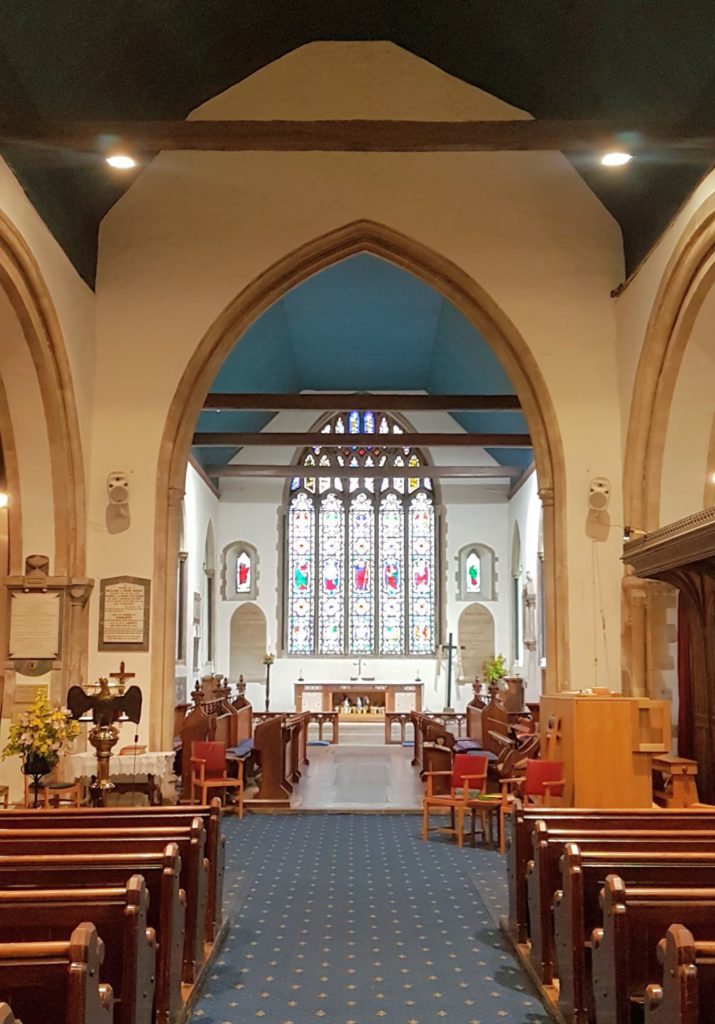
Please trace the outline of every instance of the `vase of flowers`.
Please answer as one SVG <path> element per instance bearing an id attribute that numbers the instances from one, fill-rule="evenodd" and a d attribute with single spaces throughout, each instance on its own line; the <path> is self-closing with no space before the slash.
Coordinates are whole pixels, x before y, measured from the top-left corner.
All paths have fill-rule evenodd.
<path id="1" fill-rule="evenodd" d="M 40 779 L 51 771 L 79 733 L 79 724 L 73 720 L 69 711 L 63 708 L 51 708 L 45 689 L 38 689 L 34 701 L 10 728 L 8 741 L 2 752 L 3 759 L 16 754 L 22 758 L 22 772 L 33 778 L 34 796 L 34 806 L 37 806 Z"/>
<path id="2" fill-rule="evenodd" d="M 484 660 L 483 667 L 484 678 L 489 688 L 494 687 L 501 689 L 505 689 L 502 679 L 507 675 L 507 669 L 504 656 L 500 654 L 492 656 Z"/>

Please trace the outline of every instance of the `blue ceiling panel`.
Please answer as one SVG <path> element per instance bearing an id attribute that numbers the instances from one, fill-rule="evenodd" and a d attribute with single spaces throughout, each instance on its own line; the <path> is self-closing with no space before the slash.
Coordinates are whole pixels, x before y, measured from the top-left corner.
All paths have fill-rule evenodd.
<path id="1" fill-rule="evenodd" d="M 449 302 L 443 301 L 436 333 L 433 355 L 427 382 L 427 390 L 433 393 L 455 393 L 460 394 L 473 393 L 514 394 L 514 388 L 507 374 L 491 348 L 471 323 Z"/>
<path id="2" fill-rule="evenodd" d="M 366 254 L 359 254 L 327 268 L 301 284 L 282 300 L 293 343 L 293 351 L 303 388 L 321 390 L 350 388 L 355 390 L 388 389 L 410 390 L 424 388 L 433 348 L 436 327 L 443 301 L 441 295 L 411 274 L 379 258 Z"/>
<path id="3" fill-rule="evenodd" d="M 255 411 L 205 411 L 200 414 L 196 429 L 199 432 L 260 432 L 273 419 L 274 413 Z"/>
<path id="4" fill-rule="evenodd" d="M 262 392 L 277 393 L 298 391 L 302 387 L 291 347 L 288 325 L 285 320 L 283 305 L 279 301 L 265 311 L 247 330 L 228 355 L 210 389 L 216 392 Z"/>
<path id="5" fill-rule="evenodd" d="M 436 394 L 514 394 L 513 385 L 491 348 L 474 326 L 436 290 L 405 270 L 370 254 L 358 254 L 331 266 L 309 278 L 264 312 L 251 326 L 229 354 L 210 390 L 218 392 L 298 393 L 302 390 L 421 391 Z M 454 420 L 467 432 L 523 433 L 528 429 L 521 412 L 467 413 L 454 413 Z M 272 412 L 205 412 L 199 418 L 197 431 L 261 431 L 273 418 Z M 531 449 L 492 449 L 488 451 L 499 463 L 524 468 L 532 461 Z M 194 449 L 205 466 L 217 465 L 236 454 L 236 449 Z"/>
<path id="6" fill-rule="evenodd" d="M 515 466 L 522 470 L 527 469 L 533 461 L 534 457 L 532 449 L 492 449 L 488 448 L 484 450 L 502 465 Z"/>

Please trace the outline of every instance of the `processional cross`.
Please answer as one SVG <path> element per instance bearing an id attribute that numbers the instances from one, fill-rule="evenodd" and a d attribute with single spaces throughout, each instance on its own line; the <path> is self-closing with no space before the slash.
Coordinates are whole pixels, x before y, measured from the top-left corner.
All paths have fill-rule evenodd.
<path id="1" fill-rule="evenodd" d="M 451 704 L 452 663 L 453 653 L 464 649 L 464 645 L 457 645 L 453 643 L 453 632 L 448 633 L 448 643 L 442 646 L 442 650 L 447 652 L 447 688 L 445 712 L 449 712 L 453 711 Z"/>

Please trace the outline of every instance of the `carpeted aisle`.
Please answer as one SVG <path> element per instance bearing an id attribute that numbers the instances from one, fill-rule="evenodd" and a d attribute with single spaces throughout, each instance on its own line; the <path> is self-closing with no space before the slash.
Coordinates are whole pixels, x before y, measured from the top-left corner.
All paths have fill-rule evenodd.
<path id="1" fill-rule="evenodd" d="M 533 1024 L 548 1019 L 501 936 L 495 920 L 505 900 L 504 860 L 489 850 L 458 850 L 451 842 L 437 838 L 425 844 L 419 837 L 420 819 L 415 815 L 369 815 L 305 814 L 225 819 L 227 842 L 226 899 L 233 926 L 194 1014 L 204 1024 L 262 1021 L 266 1024 L 312 1024 L 323 1019 L 330 1024 L 424 1024 L 448 1020 L 453 1024 Z"/>

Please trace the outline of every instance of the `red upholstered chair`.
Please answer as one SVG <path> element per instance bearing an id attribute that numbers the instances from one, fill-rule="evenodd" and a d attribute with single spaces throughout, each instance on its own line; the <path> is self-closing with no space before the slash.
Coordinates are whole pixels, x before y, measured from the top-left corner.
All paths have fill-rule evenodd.
<path id="1" fill-rule="evenodd" d="M 451 770 L 426 772 L 424 776 L 426 786 L 423 802 L 423 840 L 428 838 L 430 809 L 449 810 L 451 815 L 453 827 L 447 830 L 456 835 L 459 848 L 463 846 L 464 832 L 464 819 L 467 812 L 471 813 L 471 836 L 473 842 L 475 830 L 475 818 L 479 809 L 477 797 L 486 787 L 488 760 L 485 756 L 465 754 L 455 754 Z M 435 794 L 433 790 L 434 777 L 450 776 L 450 791 L 446 794 Z"/>
<path id="2" fill-rule="evenodd" d="M 537 759 L 530 759 L 526 761 L 524 774 L 518 777 L 501 779 L 502 795 L 499 817 L 499 852 L 505 852 L 505 820 L 516 797 L 522 799 L 525 804 L 539 804 L 545 806 L 558 805 L 563 794 L 564 780 L 564 767 L 562 763 Z"/>
<path id="3" fill-rule="evenodd" d="M 226 775 L 226 744 L 222 742 L 208 741 L 193 741 L 191 745 L 191 801 L 204 805 L 208 803 L 208 791 L 215 789 L 234 789 L 236 793 L 236 811 L 241 819 L 243 816 L 243 799 L 244 793 L 243 770 L 243 762 L 238 760 L 238 776 L 234 777 Z"/>

